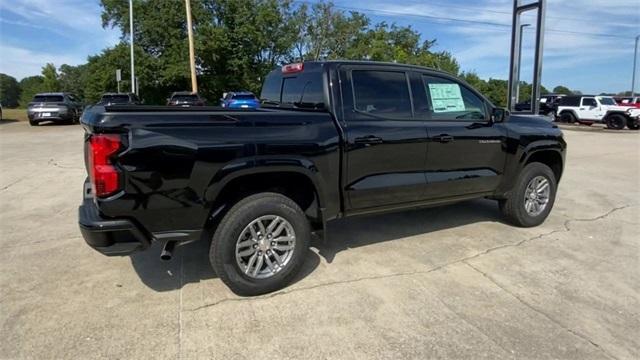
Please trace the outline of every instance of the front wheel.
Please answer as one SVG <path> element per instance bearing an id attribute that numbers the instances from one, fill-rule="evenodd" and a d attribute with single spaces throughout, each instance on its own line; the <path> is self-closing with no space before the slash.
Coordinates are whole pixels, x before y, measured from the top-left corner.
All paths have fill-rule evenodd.
<path id="1" fill-rule="evenodd" d="M 576 122 L 576 118 L 572 113 L 568 112 L 563 112 L 565 113 L 561 113 L 560 118 L 560 122 L 566 123 L 570 123 L 572 124 Z"/>
<path id="2" fill-rule="evenodd" d="M 631 130 L 639 130 L 640 128 L 640 120 L 637 120 L 633 121 L 628 121 L 627 123 L 627 127 Z"/>
<path id="3" fill-rule="evenodd" d="M 535 162 L 527 165 L 523 170 L 513 190 L 508 198 L 499 202 L 500 208 L 503 214 L 509 222 L 517 226 L 524 227 L 531 227 L 539 225 L 545 221 L 549 214 L 554 204 L 557 186 L 557 182 L 553 171 L 544 164 Z"/>
<path id="4" fill-rule="evenodd" d="M 609 116 L 606 120 L 606 124 L 607 128 L 616 130 L 620 130 L 624 129 L 627 124 L 626 118 L 622 115 L 618 114 L 616 114 Z"/>
<path id="5" fill-rule="evenodd" d="M 274 193 L 260 193 L 246 198 L 234 205 L 224 217 L 216 230 L 212 240 L 209 257 L 213 268 L 221 279 L 234 293 L 244 296 L 260 295 L 283 288 L 296 276 L 304 262 L 309 245 L 311 234 L 309 223 L 300 207 L 292 200 L 280 194 Z"/>

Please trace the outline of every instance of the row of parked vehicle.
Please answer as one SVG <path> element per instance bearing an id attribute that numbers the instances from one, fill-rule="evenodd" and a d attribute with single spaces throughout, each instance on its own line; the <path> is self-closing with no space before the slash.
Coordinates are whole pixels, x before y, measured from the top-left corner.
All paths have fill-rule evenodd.
<path id="1" fill-rule="evenodd" d="M 41 93 L 34 96 L 27 109 L 27 113 L 30 125 L 34 126 L 46 121 L 67 123 L 71 124 L 78 123 L 86 105 L 74 94 L 61 92 L 55 93 Z M 225 92 L 218 105 L 225 108 L 260 108 L 260 101 L 253 93 L 246 91 Z M 166 105 L 183 107 L 200 106 L 207 106 L 207 101 L 198 94 L 187 91 L 173 92 L 167 99 Z M 142 101 L 133 93 L 105 93 L 95 105 L 105 106 L 126 105 L 142 105 Z"/>
<path id="2" fill-rule="evenodd" d="M 640 129 L 640 97 L 620 97 L 585 95 L 578 95 L 548 94 L 541 97 L 540 102 L 539 113 L 550 117 L 559 122 L 570 123 L 578 123 L 587 125 L 591 125 L 595 123 L 603 123 L 610 129 L 622 130 L 626 127 L 632 130 L 636 130 Z M 515 108 L 516 111 L 531 111 L 531 102 L 529 101 L 518 103 Z"/>

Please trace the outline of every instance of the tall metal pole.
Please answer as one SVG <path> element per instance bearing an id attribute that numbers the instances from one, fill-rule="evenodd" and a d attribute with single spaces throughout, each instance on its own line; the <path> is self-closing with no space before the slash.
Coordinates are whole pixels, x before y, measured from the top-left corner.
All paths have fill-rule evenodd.
<path id="1" fill-rule="evenodd" d="M 186 11 L 187 21 L 187 26 L 189 46 L 189 55 L 191 75 L 192 90 L 193 94 L 198 92 L 197 80 L 196 75 L 195 58 L 194 45 L 192 24 L 191 11 L 190 0 L 185 0 Z"/>
<path id="2" fill-rule="evenodd" d="M 632 81 L 631 96 L 635 98 L 636 80 L 637 65 L 638 51 L 640 39 L 640 35 L 638 35 L 635 40 L 635 49 L 634 53 L 633 72 Z"/>
<path id="3" fill-rule="evenodd" d="M 533 114 L 538 115 L 540 108 L 540 98 L 542 74 L 544 43 L 546 16 L 546 8 L 547 0 L 539 0 L 537 7 L 537 17 L 536 40 L 536 47 L 534 65 L 534 70 L 532 86 L 531 101 L 532 107 L 531 107 Z"/>
<path id="4" fill-rule="evenodd" d="M 133 21 L 133 0 L 129 0 L 129 7 L 130 7 L 129 11 L 130 33 L 130 50 L 131 72 L 131 92 L 135 94 L 135 80 L 134 57 L 134 44 Z"/>
<path id="5" fill-rule="evenodd" d="M 522 56 L 523 38 L 523 34 L 524 28 L 530 26 L 530 24 L 522 24 L 521 26 L 520 24 L 519 44 L 518 63 L 517 65 L 520 72 L 521 69 Z M 519 102 L 520 94 L 520 84 L 518 83 L 515 89 L 516 92 L 515 97 L 515 103 Z"/>

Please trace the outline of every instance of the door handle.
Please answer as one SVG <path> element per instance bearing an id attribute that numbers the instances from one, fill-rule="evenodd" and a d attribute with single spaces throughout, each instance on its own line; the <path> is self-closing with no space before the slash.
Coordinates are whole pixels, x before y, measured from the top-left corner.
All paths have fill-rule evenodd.
<path id="1" fill-rule="evenodd" d="M 437 136 L 436 136 L 432 139 L 435 141 L 442 143 L 448 143 L 453 141 L 455 137 L 445 134 Z"/>
<path id="2" fill-rule="evenodd" d="M 383 139 L 379 137 L 377 137 L 373 135 L 369 135 L 369 136 L 355 138 L 355 140 L 354 140 L 356 144 L 368 144 L 366 145 L 373 144 L 381 144 L 383 143 Z"/>

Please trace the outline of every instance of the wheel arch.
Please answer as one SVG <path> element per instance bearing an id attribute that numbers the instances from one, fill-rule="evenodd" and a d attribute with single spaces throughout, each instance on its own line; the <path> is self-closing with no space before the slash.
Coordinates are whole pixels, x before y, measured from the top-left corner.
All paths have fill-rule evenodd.
<path id="1" fill-rule="evenodd" d="M 312 228 L 323 228 L 325 221 L 323 211 L 325 204 L 324 192 L 319 177 L 320 176 L 312 162 L 306 159 L 297 158 L 295 159 L 272 159 L 265 161 L 254 161 L 230 164 L 222 168 L 212 180 L 205 192 L 204 199 L 209 204 L 210 212 L 206 226 L 210 228 L 214 226 L 235 203 L 248 196 L 262 192 L 275 192 L 287 196 L 299 205 L 312 224 Z"/>
<path id="2" fill-rule="evenodd" d="M 528 153 L 522 163 L 521 170 L 529 164 L 534 162 L 538 162 L 548 166 L 553 172 L 555 176 L 557 182 L 559 182 L 562 176 L 564 165 L 564 158 L 561 153 L 558 149 L 548 148 L 534 150 Z"/>

